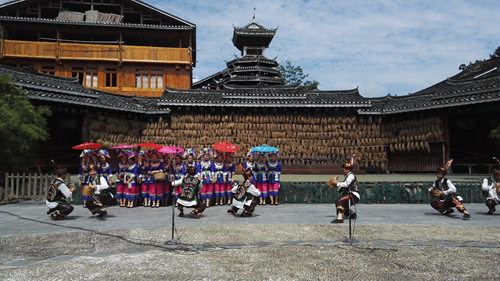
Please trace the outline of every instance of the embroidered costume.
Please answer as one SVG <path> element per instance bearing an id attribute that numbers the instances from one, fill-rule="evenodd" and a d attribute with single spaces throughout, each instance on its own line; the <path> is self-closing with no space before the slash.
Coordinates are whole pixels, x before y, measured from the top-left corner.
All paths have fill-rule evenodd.
<path id="1" fill-rule="evenodd" d="M 181 217 L 185 216 L 183 211 L 184 207 L 194 207 L 195 209 L 189 215 L 194 218 L 200 218 L 202 213 L 206 207 L 204 203 L 202 202 L 200 194 L 202 183 L 195 175 L 196 173 L 196 166 L 189 166 L 187 169 L 188 175 L 181 179 L 177 180 L 172 183 L 173 186 L 181 186 L 181 192 L 177 201 L 178 203 L 178 208 L 180 212 L 179 216 Z"/>
<path id="2" fill-rule="evenodd" d="M 277 161 L 270 161 L 266 163 L 268 170 L 268 190 L 271 200 L 271 205 L 278 205 L 278 200 L 280 183 L 280 179 L 282 168 L 281 163 Z M 277 154 L 275 153 L 271 153 L 270 156 L 272 158 L 276 158 Z"/>
<path id="3" fill-rule="evenodd" d="M 114 197 L 109 189 L 109 185 L 106 179 L 102 176 L 98 176 L 97 171 L 97 167 L 93 165 L 90 165 L 89 177 L 87 181 L 87 184 L 90 189 L 92 189 L 92 193 L 91 199 L 86 202 L 86 206 L 93 215 L 98 213 L 98 217 L 102 217 L 107 215 L 107 212 L 104 208 L 104 206 L 109 205 Z"/>
<path id="4" fill-rule="evenodd" d="M 120 161 L 120 162 L 116 167 L 116 186 L 117 184 L 116 198 L 120 200 L 120 205 L 121 207 L 125 207 L 125 191 L 127 187 L 123 180 L 128 166 L 128 158 L 127 151 L 123 150 L 119 152 L 119 154 L 118 158 L 122 160 L 122 159 L 125 161 Z"/>
<path id="5" fill-rule="evenodd" d="M 214 166 L 213 162 L 209 160 L 203 160 L 207 158 L 212 155 L 212 151 L 208 148 L 205 148 L 198 153 L 198 158 L 204 157 L 198 164 L 197 169 L 197 174 L 200 178 L 202 180 L 201 199 L 206 201 L 205 202 L 208 208 L 209 204 L 209 200 L 213 198 L 213 194 Z"/>
<path id="6" fill-rule="evenodd" d="M 255 171 L 257 177 L 255 183 L 256 187 L 260 192 L 261 196 L 260 203 L 265 205 L 267 201 L 265 201 L 268 196 L 268 168 L 265 162 L 265 158 L 264 154 L 260 154 L 259 157 L 259 162 L 256 163 L 254 171 Z"/>
<path id="7" fill-rule="evenodd" d="M 223 204 L 222 200 L 225 195 L 226 181 L 226 170 L 225 165 L 223 161 L 221 152 L 217 152 L 216 154 L 216 158 L 217 160 L 213 162 L 214 170 L 214 175 L 215 181 L 214 185 L 215 199 L 215 205 L 221 204 L 222 205 Z"/>
<path id="8" fill-rule="evenodd" d="M 337 177 L 330 179 L 328 185 L 333 188 L 336 187 L 341 197 L 335 202 L 337 214 L 337 218 L 330 223 L 343 223 L 343 216 L 347 217 L 351 216 L 351 219 L 356 219 L 357 215 L 354 211 L 350 210 L 350 206 L 358 203 L 360 198 L 360 194 L 358 192 L 358 185 L 356 176 L 351 172 L 354 167 L 354 157 L 357 155 L 353 155 L 350 162 L 342 165 L 345 177 L 343 182 L 338 182 Z"/>
<path id="9" fill-rule="evenodd" d="M 49 183 L 48 187 L 46 201 L 46 205 L 49 209 L 46 214 L 50 215 L 54 219 L 64 219 L 72 212 L 74 208 L 66 201 L 68 198 L 72 198 L 72 194 L 75 190 L 74 186 L 70 188 L 67 187 L 64 181 L 66 177 L 67 173 L 67 169 L 57 167 L 54 172 L 58 177 Z"/>
<path id="10" fill-rule="evenodd" d="M 451 181 L 446 178 L 447 170 L 451 165 L 453 159 L 446 164 L 445 168 L 437 168 L 437 176 L 438 178 L 429 189 L 429 192 L 435 194 L 440 197 L 438 201 L 431 202 L 431 206 L 442 214 L 444 215 L 448 215 L 454 212 L 452 208 L 455 207 L 459 212 L 464 213 L 463 220 L 470 219 L 470 214 L 466 210 L 462 202 L 462 197 L 459 196 L 456 188 Z"/>
<path id="11" fill-rule="evenodd" d="M 236 182 L 233 183 L 232 193 L 234 193 L 233 206 L 226 212 L 236 214 L 238 210 L 244 208 L 244 210 L 240 216 L 252 216 L 254 211 L 257 204 L 257 200 L 256 198 L 260 196 L 260 192 L 251 182 L 253 172 L 250 170 L 245 170 L 243 166 L 240 166 L 244 180 L 241 184 Z"/>

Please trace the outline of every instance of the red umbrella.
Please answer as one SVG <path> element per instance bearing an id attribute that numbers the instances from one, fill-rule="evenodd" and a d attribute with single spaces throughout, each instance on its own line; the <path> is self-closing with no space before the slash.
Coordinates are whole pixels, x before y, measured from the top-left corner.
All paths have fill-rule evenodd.
<path id="1" fill-rule="evenodd" d="M 168 154 L 175 153 L 175 154 L 183 152 L 184 150 L 183 148 L 171 146 L 166 146 L 157 151 L 161 153 Z"/>
<path id="2" fill-rule="evenodd" d="M 137 147 L 138 146 L 133 145 L 129 145 L 125 143 L 122 144 L 122 145 L 111 147 L 111 149 L 125 149 Z"/>
<path id="3" fill-rule="evenodd" d="M 98 143 L 91 143 L 85 142 L 85 143 L 74 146 L 72 148 L 77 150 L 92 149 L 97 149 L 102 147 L 102 145 Z"/>
<path id="4" fill-rule="evenodd" d="M 135 145 L 138 146 L 145 148 L 145 147 L 149 148 L 158 149 L 156 150 L 163 148 L 163 146 L 161 145 L 155 144 L 150 141 L 147 143 L 140 143 Z"/>
<path id="5" fill-rule="evenodd" d="M 235 145 L 228 142 L 218 142 L 213 145 L 214 148 L 220 151 L 227 152 L 234 152 L 238 151 L 239 147 Z"/>

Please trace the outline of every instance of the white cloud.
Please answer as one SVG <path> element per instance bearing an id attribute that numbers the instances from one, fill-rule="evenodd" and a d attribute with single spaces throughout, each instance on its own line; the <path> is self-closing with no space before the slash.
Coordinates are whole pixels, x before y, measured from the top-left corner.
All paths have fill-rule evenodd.
<path id="1" fill-rule="evenodd" d="M 500 2 L 494 1 L 388 1 L 288 1 L 281 0 L 267 1 L 222 1 L 159 1 L 150 3 L 175 15 L 195 23 L 197 28 L 198 58 L 198 64 L 195 73 L 198 77 L 205 77 L 225 68 L 224 61 L 231 60 L 239 51 L 231 45 L 232 25 L 242 26 L 250 22 L 256 6 L 256 21 L 269 28 L 280 27 L 266 54 L 271 58 L 278 56 L 279 63 L 289 58 L 294 65 L 300 65 L 310 78 L 320 82 L 320 90 L 330 90 L 349 89 L 358 86 L 363 96 L 384 96 L 388 93 L 401 95 L 420 90 L 457 73 L 459 64 L 486 58 L 500 45 L 499 35 L 500 18 L 495 14 L 500 8 Z"/>
<path id="2" fill-rule="evenodd" d="M 278 57 L 278 63 L 290 59 L 294 65 L 300 65 L 310 80 L 320 81 L 320 90 L 334 90 L 351 89 L 359 86 L 362 96 L 384 96 L 388 93 L 402 95 L 420 90 L 456 74 L 460 64 L 487 58 L 500 44 L 500 16 L 500 1 L 447 0 L 437 1 L 356 0 L 348 1 L 312 0 L 275 0 L 271 1 L 257 0 L 249 1 L 213 0 L 144 0 L 149 4 L 197 25 L 197 65 L 193 74 L 201 79 L 226 68 L 225 62 L 234 59 L 234 54 L 239 55 L 239 51 L 232 45 L 233 25 L 242 26 L 250 22 L 256 6 L 256 21 L 269 28 L 280 27 L 266 54 L 270 58 Z"/>

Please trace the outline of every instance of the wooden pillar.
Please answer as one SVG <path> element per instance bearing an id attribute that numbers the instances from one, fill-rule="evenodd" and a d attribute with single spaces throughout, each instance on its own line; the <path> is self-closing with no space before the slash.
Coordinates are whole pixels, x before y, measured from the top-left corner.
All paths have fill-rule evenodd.
<path id="1" fill-rule="evenodd" d="M 121 66 L 122 64 L 123 54 L 123 50 L 122 46 L 123 40 L 122 32 L 120 30 L 119 37 L 119 64 L 117 65 Z"/>
<path id="2" fill-rule="evenodd" d="M 56 48 L 55 52 L 56 52 L 55 54 L 56 62 L 59 62 L 60 50 L 60 31 L 61 30 L 57 29 L 56 40 Z"/>
<path id="3" fill-rule="evenodd" d="M 448 158 L 449 160 L 451 156 L 450 153 L 450 138 L 449 127 L 448 116 L 446 113 L 442 113 L 442 123 L 444 135 L 443 152 L 443 165 L 445 165 L 447 161 Z"/>
<path id="4" fill-rule="evenodd" d="M 5 33 L 4 29 L 4 26 L 0 25 L 0 60 L 3 56 L 4 52 L 4 31 Z"/>

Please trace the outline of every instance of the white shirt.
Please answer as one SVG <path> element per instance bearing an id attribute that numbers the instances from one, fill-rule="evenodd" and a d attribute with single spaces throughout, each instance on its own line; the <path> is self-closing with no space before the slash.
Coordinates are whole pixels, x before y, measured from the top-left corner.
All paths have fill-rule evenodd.
<path id="1" fill-rule="evenodd" d="M 346 188 L 351 185 L 351 183 L 355 180 L 355 176 L 350 171 L 346 176 L 345 180 L 342 182 L 338 182 L 337 185 L 338 189 L 339 187 L 339 192 L 342 188 Z M 360 196 L 358 192 L 354 191 L 352 192 L 359 200 L 360 198 Z"/>
<path id="2" fill-rule="evenodd" d="M 492 182 L 490 186 L 488 183 L 488 178 L 483 179 L 482 190 L 488 192 L 487 196 L 487 200 L 489 200 L 490 199 L 495 201 L 495 203 L 500 204 L 500 199 L 498 196 L 496 189 L 494 187 L 497 182 L 496 182 L 492 179 L 491 178 Z"/>

